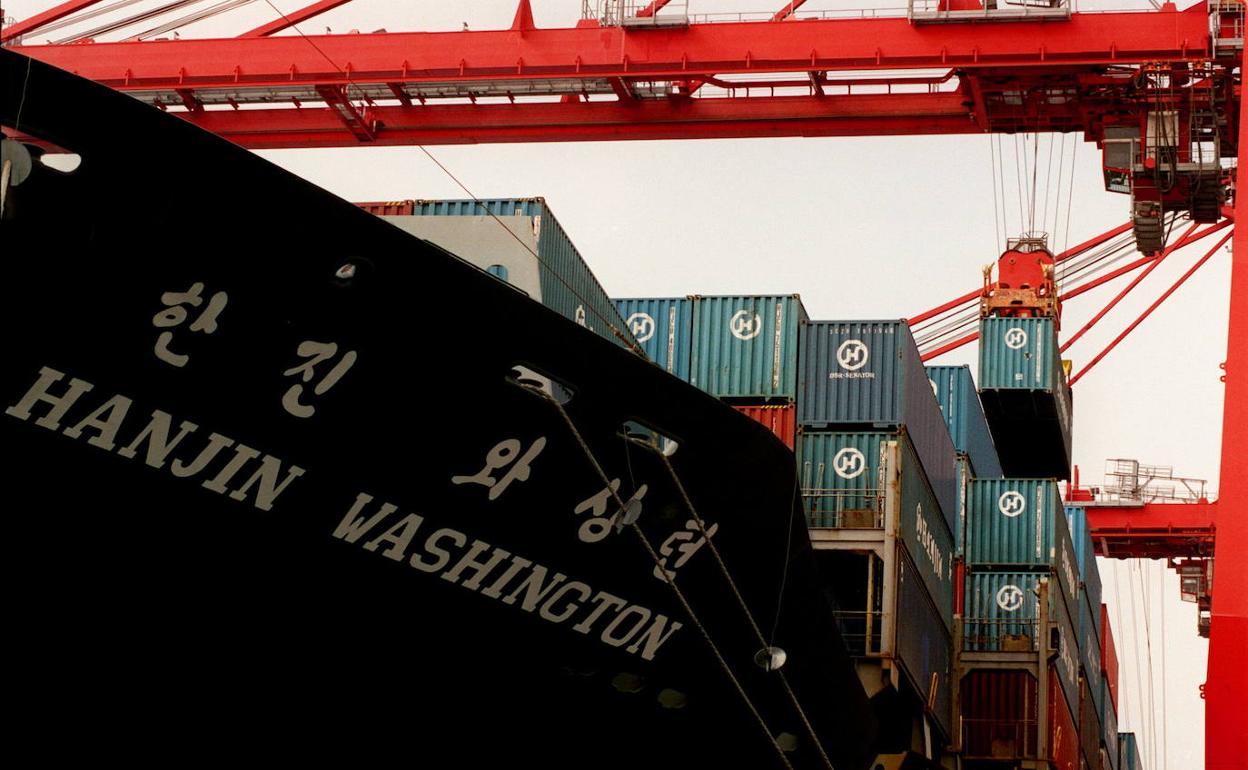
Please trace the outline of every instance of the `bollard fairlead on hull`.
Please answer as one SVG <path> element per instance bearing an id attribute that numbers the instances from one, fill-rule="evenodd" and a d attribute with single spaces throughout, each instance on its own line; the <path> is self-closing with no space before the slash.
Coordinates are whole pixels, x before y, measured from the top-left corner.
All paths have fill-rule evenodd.
<path id="1" fill-rule="evenodd" d="M 6 687 L 14 745 L 68 756 L 191 757 L 256 749 L 285 756 L 348 754 L 368 763 L 397 759 L 418 767 L 476 767 L 499 762 L 548 767 L 866 767 L 876 725 L 821 588 L 796 490 L 792 456 L 764 427 L 456 258 L 200 129 L 113 91 L 0 50 L 0 119 L 8 135 L 1 234 L 6 267 L 0 315 L 8 332 L 0 374 L 0 428 L 8 580 Z M 77 154 L 78 168 L 57 171 L 50 157 Z"/>

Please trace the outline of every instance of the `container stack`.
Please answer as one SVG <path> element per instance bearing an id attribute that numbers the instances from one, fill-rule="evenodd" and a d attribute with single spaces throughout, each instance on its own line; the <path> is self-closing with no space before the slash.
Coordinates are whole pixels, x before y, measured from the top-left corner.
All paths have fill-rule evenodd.
<path id="1" fill-rule="evenodd" d="M 981 319 L 979 371 L 981 398 L 1005 474 L 1015 476 L 1070 478 L 1072 454 L 1071 422 L 1072 418 L 1072 399 L 1058 347 L 1056 319 L 1049 317 L 1023 318 L 990 316 Z"/>
<path id="2" fill-rule="evenodd" d="M 356 204 L 402 229 L 432 243 L 477 266 L 571 320 L 620 345 L 630 347 L 635 343 L 618 311 L 543 198 L 504 198 L 480 200 L 414 200 Z"/>
<path id="3" fill-rule="evenodd" d="M 1003 475 L 1000 462 L 970 369 L 966 366 L 927 366 L 926 370 L 949 431 L 957 456 L 957 510 L 954 516 L 954 536 L 957 558 L 963 557 L 965 541 L 966 496 L 969 480 L 976 478 L 999 478 Z"/>
<path id="4" fill-rule="evenodd" d="M 1144 770 L 1139 751 L 1138 743 L 1134 732 L 1119 733 L 1119 759 L 1118 764 L 1119 770 Z"/>
<path id="5" fill-rule="evenodd" d="M 968 483 L 965 555 L 966 584 L 958 665 L 964 760 L 1036 760 L 1066 766 L 1078 767 L 1082 746 L 1075 740 L 1081 707 L 1079 670 L 1081 654 L 1077 638 L 1075 609 L 1080 585 L 1075 556 L 1056 483 L 1050 479 L 975 479 Z M 1000 713 L 1027 715 L 988 719 L 978 691 L 997 690 L 1008 703 L 1000 706 Z"/>
<path id="6" fill-rule="evenodd" d="M 903 321 L 813 321 L 806 327 L 802 345 L 797 405 L 799 478 L 816 546 L 827 571 L 845 635 L 859 648 L 860 672 L 891 658 L 886 675 L 863 673 L 864 682 L 890 678 L 912 713 L 921 714 L 941 735 L 952 736 L 952 639 L 954 547 L 951 522 L 957 508 L 956 457 L 950 436 L 908 327 Z"/>
<path id="7" fill-rule="evenodd" d="M 672 298 L 631 298 L 614 300 L 616 308 L 623 319 L 626 328 L 649 359 L 674 376 L 685 381 L 689 381 L 692 340 L 693 304 L 689 297 Z"/>

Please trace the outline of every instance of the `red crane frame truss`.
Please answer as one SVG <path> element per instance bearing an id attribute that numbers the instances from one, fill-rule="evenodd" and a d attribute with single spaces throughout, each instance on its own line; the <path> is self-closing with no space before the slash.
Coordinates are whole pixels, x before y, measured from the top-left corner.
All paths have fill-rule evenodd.
<path id="1" fill-rule="evenodd" d="M 100 1 L 70 0 L 0 32 L 0 41 L 37 58 L 126 92 L 249 148 L 697 138 L 953 134 L 1078 131 L 1099 144 L 1107 115 L 1168 107 L 1200 93 L 1224 105 L 1225 142 L 1231 149 L 1248 140 L 1236 71 L 1243 63 L 1241 21 L 1238 48 L 1220 49 L 1204 2 L 1181 12 L 1169 3 L 1156 12 L 1073 13 L 1067 17 L 989 24 L 986 17 L 934 24 L 906 18 L 808 18 L 796 13 L 802 2 L 791 2 L 757 22 L 659 24 L 667 0 L 656 0 L 633 18 L 654 23 L 609 25 L 587 18 L 571 29 L 537 29 L 527 0 L 523 0 L 508 30 L 273 36 L 349 0 L 324 0 L 234 38 L 193 40 L 152 39 L 155 30 L 118 43 L 68 37 L 65 44 L 35 45 L 32 36 Z M 1215 530 L 1217 602 L 1213 607 L 1206 696 L 1206 769 L 1248 768 L 1248 669 L 1239 658 L 1238 643 L 1248 635 L 1248 479 L 1241 458 L 1248 457 L 1248 230 L 1235 229 L 1233 247 L 1220 498 L 1213 504 L 1089 509 L 1089 522 L 1102 543 L 1173 543 L 1176 534 L 1207 550 Z M 1174 248 L 1116 270 L 1095 285 L 1158 262 L 1177 247 L 1221 229 L 1226 223 L 1182 235 Z M 1163 71 L 1170 90 L 1148 89 L 1142 74 Z M 1128 224 L 1075 248 L 1059 260 L 1130 229 Z M 979 295 L 977 291 L 912 320 L 917 323 Z M 1227 216 L 1248 214 L 1248 198 L 1238 198 Z M 1224 0 L 1220 6 L 1244 18 L 1239 0 Z M 1065 300 L 1095 287 L 1086 285 L 1065 291 Z"/>

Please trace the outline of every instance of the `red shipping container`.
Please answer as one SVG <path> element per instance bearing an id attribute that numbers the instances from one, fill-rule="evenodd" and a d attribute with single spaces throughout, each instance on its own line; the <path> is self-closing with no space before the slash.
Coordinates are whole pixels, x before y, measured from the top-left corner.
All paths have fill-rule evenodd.
<path id="1" fill-rule="evenodd" d="M 366 202 L 358 202 L 353 204 L 371 213 L 380 216 L 411 216 L 414 212 L 414 200 L 402 200 L 400 201 Z"/>
<path id="2" fill-rule="evenodd" d="M 1079 738 L 1073 715 L 1068 706 L 1062 691 L 1059 678 L 1054 668 L 1049 668 L 1049 751 L 1053 770 L 1080 770 L 1080 747 Z"/>
<path id="3" fill-rule="evenodd" d="M 1117 701 L 1119 677 L 1119 661 L 1112 632 L 1112 627 L 1109 618 L 1107 605 L 1102 604 L 1100 609 L 1101 615 L 1101 631 L 1100 635 L 1101 651 L 1101 664 L 1108 690 L 1112 709 L 1117 713 Z"/>
<path id="4" fill-rule="evenodd" d="M 750 406 L 734 405 L 735 409 L 745 414 L 755 421 L 765 426 L 789 448 L 794 450 L 796 433 L 796 404 L 782 405 Z"/>
<path id="5" fill-rule="evenodd" d="M 1038 689 L 1036 679 L 1024 670 L 976 670 L 968 673 L 961 681 L 961 720 L 963 732 L 963 754 L 965 758 L 1021 759 L 1034 758 L 1038 749 L 1037 732 Z"/>

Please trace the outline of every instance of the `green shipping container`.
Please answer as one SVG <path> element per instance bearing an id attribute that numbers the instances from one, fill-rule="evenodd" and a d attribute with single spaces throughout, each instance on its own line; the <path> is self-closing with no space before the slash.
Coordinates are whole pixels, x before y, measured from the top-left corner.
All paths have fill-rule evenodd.
<path id="1" fill-rule="evenodd" d="M 796 398 L 799 330 L 809 319 L 798 295 L 781 296 L 693 296 L 693 338 L 690 383 L 713 395 L 723 398 L 774 399 L 792 401 Z"/>

